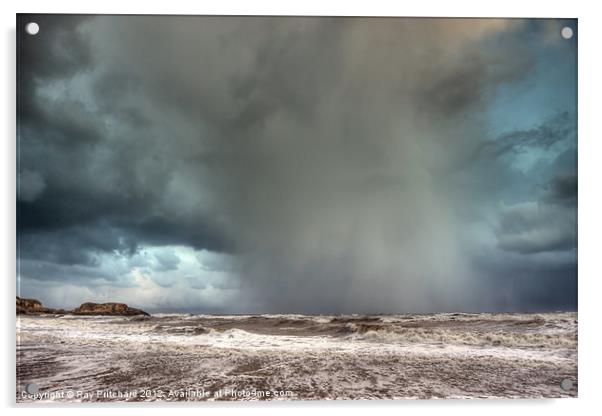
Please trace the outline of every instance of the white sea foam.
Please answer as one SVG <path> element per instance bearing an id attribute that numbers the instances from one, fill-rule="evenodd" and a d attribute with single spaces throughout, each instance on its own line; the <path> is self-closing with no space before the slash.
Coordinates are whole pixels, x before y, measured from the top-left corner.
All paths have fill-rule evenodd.
<path id="1" fill-rule="evenodd" d="M 19 316 L 17 322 L 18 348 L 18 370 L 48 362 L 46 383 L 56 389 L 72 378 L 92 389 L 111 387 L 105 374 L 138 374 L 137 379 L 151 383 L 157 373 L 167 380 L 157 379 L 156 383 L 196 384 L 199 376 L 205 384 L 230 382 L 245 385 L 263 374 L 271 374 L 270 382 L 299 390 L 308 397 L 328 398 L 334 393 L 317 387 L 332 385 L 334 376 L 347 390 L 338 389 L 337 398 L 380 397 L 425 397 L 436 386 L 441 397 L 461 397 L 474 390 L 448 386 L 439 377 L 449 370 L 448 376 L 457 379 L 487 377 L 491 374 L 507 373 L 507 377 L 524 377 L 525 394 L 512 390 L 512 380 L 482 393 L 484 397 L 504 396 L 531 397 L 572 395 L 551 385 L 539 386 L 554 379 L 552 374 L 576 375 L 577 341 L 577 317 L 575 313 L 545 314 L 460 314 L 367 316 L 357 315 L 335 316 L 273 315 L 221 315 L 162 314 L 151 317 L 55 316 Z M 146 374 L 150 365 L 154 372 Z"/>

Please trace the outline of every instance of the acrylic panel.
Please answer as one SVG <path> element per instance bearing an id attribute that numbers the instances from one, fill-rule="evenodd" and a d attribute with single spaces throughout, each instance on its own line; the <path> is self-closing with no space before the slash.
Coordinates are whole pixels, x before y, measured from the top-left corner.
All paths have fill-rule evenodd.
<path id="1" fill-rule="evenodd" d="M 239 16 L 194 16 L 21 14 L 17 16 L 17 292 L 16 401 L 22 403 L 254 400 L 493 398 L 577 397 L 577 19 Z"/>

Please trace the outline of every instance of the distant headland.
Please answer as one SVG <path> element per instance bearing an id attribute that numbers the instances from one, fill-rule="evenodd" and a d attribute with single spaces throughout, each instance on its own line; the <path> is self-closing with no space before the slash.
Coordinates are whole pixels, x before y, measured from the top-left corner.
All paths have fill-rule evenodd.
<path id="1" fill-rule="evenodd" d="M 131 316 L 140 315 L 151 316 L 146 312 L 139 309 L 130 307 L 123 303 L 97 303 L 87 302 L 72 310 L 56 309 L 44 307 L 40 300 L 21 298 L 16 296 L 16 314 L 58 314 L 81 315 L 99 315 L 122 316 Z"/>

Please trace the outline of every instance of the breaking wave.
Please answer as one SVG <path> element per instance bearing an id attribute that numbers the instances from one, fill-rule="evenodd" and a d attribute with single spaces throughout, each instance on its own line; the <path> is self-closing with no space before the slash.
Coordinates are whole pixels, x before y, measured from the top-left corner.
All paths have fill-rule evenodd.
<path id="1" fill-rule="evenodd" d="M 475 397 L 477 391 L 479 397 L 567 397 L 576 395 L 576 390 L 564 391 L 558 385 L 558 378 L 577 379 L 577 313 L 551 313 L 547 314 L 477 314 L 304 316 L 300 315 L 209 315 L 174 314 L 145 317 L 95 317 L 19 316 L 17 320 L 17 376 L 20 390 L 33 378 L 47 391 L 61 390 L 66 385 L 77 385 L 88 391 L 107 390 L 123 385 L 145 390 L 157 385 L 178 388 L 184 386 L 219 391 L 224 385 L 242 389 L 254 384 L 275 389 L 285 386 L 302 398 L 326 398 L 341 390 L 339 398 L 362 398 L 431 397 L 436 386 L 436 397 Z"/>
<path id="2" fill-rule="evenodd" d="M 465 331 L 438 329 L 404 328 L 385 328 L 381 326 L 370 327 L 347 324 L 344 329 L 347 339 L 359 341 L 365 341 L 383 343 L 433 343 L 490 346 L 521 347 L 547 347 L 552 346 L 568 348 L 575 348 L 577 344 L 577 333 L 570 332 L 557 334 L 532 332 L 496 331 Z"/>

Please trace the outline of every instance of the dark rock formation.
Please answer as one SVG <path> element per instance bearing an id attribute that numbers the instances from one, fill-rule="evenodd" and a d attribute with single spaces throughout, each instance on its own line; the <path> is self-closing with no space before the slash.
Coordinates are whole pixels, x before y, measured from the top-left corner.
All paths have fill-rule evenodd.
<path id="1" fill-rule="evenodd" d="M 127 316 L 132 316 L 139 315 L 150 316 L 148 313 L 142 310 L 130 307 L 122 303 L 105 303 L 101 304 L 88 302 L 81 305 L 77 308 L 71 311 L 67 311 L 63 309 L 54 309 L 44 307 L 41 302 L 35 299 L 28 299 L 16 297 L 16 314 L 62 314 L 85 315 L 104 315 Z"/>
<path id="2" fill-rule="evenodd" d="M 16 297 L 16 313 L 19 314 L 64 314 L 67 312 L 62 309 L 57 309 L 47 308 L 43 306 L 41 302 L 35 299 L 28 299 Z"/>
<path id="3" fill-rule="evenodd" d="M 149 314 L 139 309 L 129 307 L 128 305 L 121 303 L 104 303 L 102 304 L 87 302 L 70 312 L 75 315 L 116 315 L 125 316 L 144 315 L 149 316 Z"/>
<path id="4" fill-rule="evenodd" d="M 33 299 L 27 299 L 21 298 L 17 296 L 16 299 L 16 303 L 17 313 L 36 312 L 41 312 L 44 308 L 40 301 Z"/>

